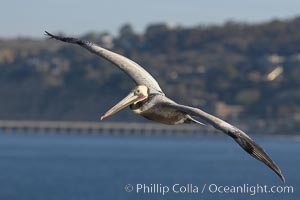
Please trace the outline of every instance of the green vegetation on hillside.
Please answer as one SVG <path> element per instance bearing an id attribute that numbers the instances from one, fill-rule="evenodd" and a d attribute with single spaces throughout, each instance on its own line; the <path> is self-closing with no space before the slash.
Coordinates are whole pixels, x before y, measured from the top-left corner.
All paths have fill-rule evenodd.
<path id="1" fill-rule="evenodd" d="M 114 38 L 109 33 L 89 33 L 81 37 L 92 41 L 128 57 L 145 67 L 158 81 L 167 95 L 178 102 L 198 107 L 227 119 L 236 121 L 249 120 L 255 120 L 256 125 L 268 126 L 273 123 L 285 130 L 294 130 L 299 127 L 300 115 L 300 17 L 292 20 L 282 21 L 276 20 L 271 22 L 251 25 L 229 22 L 221 26 L 203 26 L 187 28 L 178 26 L 169 26 L 165 24 L 156 24 L 148 26 L 144 34 L 137 34 L 130 25 L 124 25 L 120 30 L 119 36 Z M 128 93 L 134 85 L 123 73 L 106 61 L 78 47 L 51 40 L 18 39 L 0 40 L 0 119 L 98 120 L 99 115 Z M 143 120 L 126 111 L 115 116 L 110 120 Z"/>

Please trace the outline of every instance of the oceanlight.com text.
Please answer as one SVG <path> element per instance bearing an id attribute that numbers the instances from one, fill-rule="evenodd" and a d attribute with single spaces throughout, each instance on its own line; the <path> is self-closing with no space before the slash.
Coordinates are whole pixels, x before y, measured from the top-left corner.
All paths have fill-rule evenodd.
<path id="1" fill-rule="evenodd" d="M 167 195 L 168 193 L 181 194 L 202 194 L 206 193 L 217 194 L 247 194 L 252 196 L 258 194 L 276 194 L 274 193 L 283 194 L 292 194 L 294 191 L 294 187 L 285 185 L 286 186 L 272 186 L 256 184 L 256 185 L 245 184 L 241 185 L 229 185 L 207 184 L 198 185 L 196 184 L 180 184 L 176 183 L 172 185 L 158 184 L 142 184 L 138 183 L 133 185 L 128 183 L 124 188 L 126 192 L 133 192 L 137 194 L 152 194 Z"/>

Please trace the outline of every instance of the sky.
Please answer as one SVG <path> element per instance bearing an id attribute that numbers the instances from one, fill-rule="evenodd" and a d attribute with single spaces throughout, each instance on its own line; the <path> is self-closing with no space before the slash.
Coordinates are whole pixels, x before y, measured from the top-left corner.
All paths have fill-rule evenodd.
<path id="1" fill-rule="evenodd" d="M 108 32 L 116 35 L 120 27 L 125 23 L 130 23 L 137 32 L 141 32 L 150 24 L 162 22 L 177 24 L 184 26 L 190 26 L 216 24 L 221 24 L 229 20 L 240 22 L 256 23 L 268 21 L 274 19 L 289 19 L 300 15 L 300 0 L 212 0 L 128 0 L 51 0 L 47 1 L 43 0 L 0 0 L 0 38 L 27 37 L 33 37 L 38 38 L 43 37 L 44 29 L 53 32 L 61 32 L 73 35 L 81 35 L 90 31 L 103 32 Z"/>

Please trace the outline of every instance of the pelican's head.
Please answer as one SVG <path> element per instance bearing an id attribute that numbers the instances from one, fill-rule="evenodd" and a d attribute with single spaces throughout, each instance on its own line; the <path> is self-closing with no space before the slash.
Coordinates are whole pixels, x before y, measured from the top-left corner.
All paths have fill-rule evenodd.
<path id="1" fill-rule="evenodd" d="M 100 117 L 101 120 L 116 113 L 126 107 L 130 105 L 135 104 L 144 100 L 148 98 L 148 88 L 144 85 L 140 85 L 136 87 L 126 96 L 126 97 L 113 107 Z"/>

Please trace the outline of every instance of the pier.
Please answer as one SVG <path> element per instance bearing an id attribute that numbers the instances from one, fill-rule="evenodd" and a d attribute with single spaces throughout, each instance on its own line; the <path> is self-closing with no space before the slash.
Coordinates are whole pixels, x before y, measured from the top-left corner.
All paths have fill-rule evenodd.
<path id="1" fill-rule="evenodd" d="M 209 134 L 218 132 L 213 128 L 209 126 L 200 126 L 196 124 L 170 125 L 165 125 L 157 123 L 144 123 L 122 122 L 101 122 L 79 121 L 40 121 L 18 120 L 0 120 L 0 131 L 6 133 L 51 133 L 64 134 L 68 133 L 73 134 L 199 134 L 197 133 L 205 134 Z"/>

